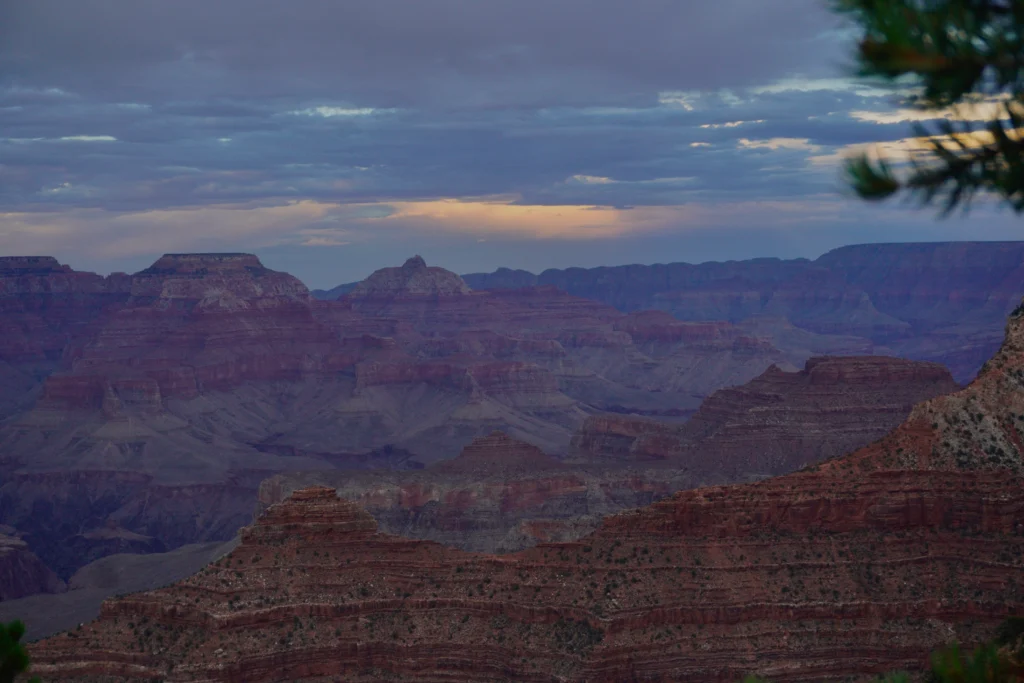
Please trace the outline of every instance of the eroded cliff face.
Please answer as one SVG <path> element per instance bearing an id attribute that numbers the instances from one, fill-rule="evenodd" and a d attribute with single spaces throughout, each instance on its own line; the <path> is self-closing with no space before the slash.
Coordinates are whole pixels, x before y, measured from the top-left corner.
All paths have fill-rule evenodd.
<path id="1" fill-rule="evenodd" d="M 708 398 L 686 424 L 673 424 L 635 416 L 597 415 L 587 419 L 572 441 L 569 462 L 662 462 L 685 468 L 703 483 L 722 483 L 787 473 L 807 465 L 848 452 L 876 440 L 901 423 L 918 402 L 953 392 L 957 387 L 948 370 L 938 364 L 885 357 L 812 357 L 801 372 L 786 372 L 775 365 L 747 384 L 717 391 Z"/>
<path id="2" fill-rule="evenodd" d="M 129 284 L 127 275 L 117 274 L 105 278 L 91 273 L 77 272 L 49 257 L 0 257 L 0 317 L 3 333 L 0 337 L 0 419 L 30 406 L 37 395 L 43 379 L 59 365 L 66 348 L 68 338 L 85 335 L 106 306 L 125 300 L 128 296 Z"/>
<path id="3" fill-rule="evenodd" d="M 474 289 L 553 285 L 572 294 L 604 302 L 625 312 L 659 308 L 687 321 L 723 320 L 742 326 L 783 350 L 790 362 L 801 366 L 809 355 L 868 354 L 883 353 L 938 362 L 950 368 L 958 381 L 967 382 L 1000 345 L 1003 323 L 1024 292 L 1024 242 L 955 242 L 945 243 L 855 245 L 836 249 L 813 261 L 764 258 L 723 263 L 635 265 L 608 268 L 549 270 L 538 275 L 505 269 L 492 273 L 463 276 Z"/>
<path id="4" fill-rule="evenodd" d="M 6 421 L 0 429 L 5 476 L 0 484 L 0 520 L 17 528 L 39 557 L 64 578 L 89 561 L 114 552 L 154 552 L 191 542 L 229 537 L 247 518 L 259 480 L 292 464 L 311 468 L 331 466 L 311 458 L 287 460 L 254 447 L 266 435 L 285 386 L 327 380 L 350 362 L 333 333 L 314 319 L 307 290 L 295 277 L 265 269 L 255 256 L 240 254 L 166 255 L 136 275 L 105 278 L 47 265 L 12 280 L 26 290 L 13 298 L 23 307 L 35 307 L 50 315 L 68 308 L 75 316 L 59 315 L 61 338 L 54 365 L 32 407 Z M 59 289 L 64 299 L 33 304 L 36 289 L 51 297 Z"/>
<path id="5" fill-rule="evenodd" d="M 787 476 L 752 484 L 685 491 L 645 508 L 609 517 L 596 532 L 575 542 L 546 544 L 505 557 L 467 553 L 378 533 L 372 517 L 328 488 L 305 489 L 266 511 L 231 555 L 184 582 L 154 592 L 110 600 L 99 619 L 76 632 L 39 643 L 32 650 L 38 674 L 52 680 L 95 680 L 158 677 L 186 680 L 382 680 L 562 681 L 685 680 L 734 681 L 751 672 L 779 681 L 839 680 L 925 665 L 929 650 L 954 638 L 969 646 L 990 636 L 999 621 L 1024 609 L 1024 479 L 1021 475 L 1024 401 L 1024 316 L 1012 317 L 1003 348 L 971 386 L 950 396 L 925 401 L 890 436 L 864 449 Z"/>
<path id="6" fill-rule="evenodd" d="M 65 583 L 37 557 L 28 549 L 28 545 L 20 539 L 4 534 L 0 534 L 0 601 L 11 600 L 39 593 L 58 593 L 66 590 Z"/>
<path id="7" fill-rule="evenodd" d="M 629 318 L 608 306 L 565 294 L 551 287 L 500 293 L 470 291 L 456 275 L 413 258 L 400 268 L 380 270 L 342 301 L 316 303 L 295 277 L 266 268 L 255 256 L 244 254 L 168 254 L 137 274 L 106 278 L 74 272 L 48 258 L 5 259 L 0 266 L 0 318 L 23 332 L 0 341 L 0 379 L 13 376 L 0 393 L 10 390 L 17 413 L 0 426 L 0 521 L 18 528 L 37 555 L 65 579 L 86 562 L 110 552 L 164 550 L 186 543 L 226 539 L 248 518 L 259 481 L 278 472 L 374 468 L 416 468 L 454 455 L 476 437 L 498 429 L 556 455 L 564 453 L 575 430 L 592 411 L 611 407 L 688 413 L 720 382 L 748 379 L 779 358 L 777 351 L 722 325 L 713 338 L 695 329 L 680 336 L 671 320 L 649 321 L 634 341 Z M 674 329 L 658 337 L 657 325 Z"/>

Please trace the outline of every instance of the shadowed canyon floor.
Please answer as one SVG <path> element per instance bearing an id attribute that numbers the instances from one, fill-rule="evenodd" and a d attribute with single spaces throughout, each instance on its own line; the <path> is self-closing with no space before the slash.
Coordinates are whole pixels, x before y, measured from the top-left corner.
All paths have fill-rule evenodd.
<path id="1" fill-rule="evenodd" d="M 506 681 L 732 681 L 751 671 L 779 681 L 821 681 L 922 666 L 930 649 L 955 637 L 968 645 L 989 637 L 999 620 L 1024 608 L 1024 309 L 1018 309 L 1008 324 L 1004 344 L 969 388 L 919 404 L 901 426 L 871 446 L 789 475 L 753 484 L 687 490 L 645 508 L 609 517 L 594 533 L 575 542 L 546 544 L 505 556 L 469 553 L 380 533 L 372 517 L 354 503 L 339 500 L 332 488 L 306 488 L 266 511 L 231 554 L 175 586 L 106 602 L 98 621 L 32 646 L 38 674 L 52 680 L 310 681 L 331 680 Z"/>

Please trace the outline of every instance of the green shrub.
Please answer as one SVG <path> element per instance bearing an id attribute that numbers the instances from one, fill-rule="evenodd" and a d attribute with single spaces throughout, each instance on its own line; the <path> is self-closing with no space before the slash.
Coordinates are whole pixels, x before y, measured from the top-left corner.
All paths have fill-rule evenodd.
<path id="1" fill-rule="evenodd" d="M 20 642 L 25 632 L 24 624 L 20 621 L 15 621 L 8 624 L 0 624 L 0 683 L 12 683 L 20 673 L 27 671 L 29 664 L 29 658 L 24 647 Z M 35 683 L 39 679 L 32 679 Z"/>

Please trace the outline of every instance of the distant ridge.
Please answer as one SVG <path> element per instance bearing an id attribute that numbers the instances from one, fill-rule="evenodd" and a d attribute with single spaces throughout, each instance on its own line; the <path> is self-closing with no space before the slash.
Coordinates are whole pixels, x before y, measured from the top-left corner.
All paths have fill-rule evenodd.
<path id="1" fill-rule="evenodd" d="M 662 310 L 683 321 L 724 321 L 736 324 L 797 356 L 883 353 L 946 364 L 959 382 L 969 381 L 1001 342 L 1004 320 L 1024 294 L 1024 241 L 859 244 L 835 248 L 814 260 L 767 258 L 693 264 L 685 263 L 554 269 L 540 273 L 502 268 L 490 273 L 471 273 L 461 277 L 474 290 L 516 289 L 551 285 L 573 295 L 601 302 L 623 311 Z M 355 283 L 312 292 L 316 298 L 334 299 L 353 290 Z"/>

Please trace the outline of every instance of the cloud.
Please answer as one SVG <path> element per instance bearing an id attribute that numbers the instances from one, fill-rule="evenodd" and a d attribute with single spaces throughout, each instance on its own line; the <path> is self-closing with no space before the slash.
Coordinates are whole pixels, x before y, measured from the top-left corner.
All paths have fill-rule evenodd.
<path id="1" fill-rule="evenodd" d="M 430 0 L 307 0 L 291 4 L 268 0 L 154 0 L 117 4 L 102 0 L 35 0 L 12 4 L 0 26 L 0 248 L 7 253 L 66 251 L 104 263 L 130 263 L 161 251 L 273 249 L 290 252 L 300 265 L 321 247 L 329 253 L 404 252 L 409 243 L 515 245 L 533 240 L 573 245 L 565 254 L 585 260 L 610 244 L 718 229 L 726 236 L 764 224 L 781 236 L 792 225 L 849 226 L 839 205 L 838 159 L 870 142 L 909 152 L 918 143 L 906 141 L 909 116 L 894 99 L 906 95 L 840 77 L 849 38 L 820 0 L 673 2 L 666 0 Z"/>
<path id="2" fill-rule="evenodd" d="M 247 243 L 253 246 L 278 244 L 284 241 L 300 241 L 305 237 L 297 228 L 327 219 L 338 206 L 312 201 L 297 201 L 273 206 L 215 205 L 193 208 L 114 213 L 93 209 L 58 212 L 0 213 L 0 253 L 13 254 L 36 253 L 63 253 L 69 248 L 93 258 L 116 259 L 178 251 L 222 250 L 224 246 Z"/>
<path id="3" fill-rule="evenodd" d="M 306 0 L 297 6 L 272 0 L 158 0 L 114 4 L 100 0 L 35 0 L 10 6 L 0 27 L 0 72 L 34 87 L 81 94 L 100 93 L 127 101 L 207 99 L 219 96 L 241 98 L 344 96 L 355 107 L 406 107 L 515 106 L 545 104 L 618 104 L 649 100 L 649 93 L 755 86 L 801 69 L 825 76 L 830 58 L 841 59 L 841 43 L 818 39 L 840 23 L 819 0 L 775 0 L 771 3 L 730 0 L 708 3 L 683 3 L 660 0 L 494 0 L 486 2 L 467 0 Z"/>
<path id="4" fill-rule="evenodd" d="M 1006 117 L 1005 107 L 1006 97 L 988 98 L 984 101 L 948 107 L 936 110 L 926 110 L 906 108 L 900 108 L 890 111 L 851 111 L 848 115 L 857 120 L 881 124 L 894 124 L 912 122 L 922 122 L 940 120 L 956 120 L 977 122 Z"/>
<path id="5" fill-rule="evenodd" d="M 318 106 L 289 112 L 296 115 L 319 116 L 326 118 L 369 116 L 382 111 L 394 111 L 392 110 L 380 110 L 369 107 L 359 108 L 328 106 Z"/>
<path id="6" fill-rule="evenodd" d="M 705 129 L 734 128 L 745 125 L 765 123 L 765 119 L 756 119 L 758 120 L 743 121 L 743 120 L 720 123 L 714 123 L 702 124 L 700 128 Z"/>
<path id="7" fill-rule="evenodd" d="M 71 136 L 64 136 L 58 139 L 62 141 L 85 142 L 116 142 L 117 138 L 107 135 L 75 135 Z"/>
<path id="8" fill-rule="evenodd" d="M 811 144 L 809 138 L 798 138 L 776 137 L 776 138 L 753 140 L 745 138 L 740 138 L 737 142 L 740 147 L 748 149 L 758 149 L 779 150 L 783 149 L 792 150 L 800 150 L 814 152 L 821 150 L 821 145 Z"/>

